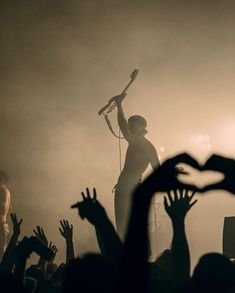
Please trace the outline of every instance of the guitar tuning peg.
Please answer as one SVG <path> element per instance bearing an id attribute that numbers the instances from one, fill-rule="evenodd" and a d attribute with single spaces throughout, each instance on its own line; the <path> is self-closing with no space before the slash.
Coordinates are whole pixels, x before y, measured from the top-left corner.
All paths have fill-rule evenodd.
<path id="1" fill-rule="evenodd" d="M 130 77 L 133 79 L 135 79 L 137 76 L 139 71 L 140 70 L 136 69 L 131 73 Z"/>

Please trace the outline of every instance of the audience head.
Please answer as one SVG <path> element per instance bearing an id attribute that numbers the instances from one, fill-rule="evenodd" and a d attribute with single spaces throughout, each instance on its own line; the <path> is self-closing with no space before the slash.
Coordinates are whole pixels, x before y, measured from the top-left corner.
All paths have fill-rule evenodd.
<path id="1" fill-rule="evenodd" d="M 73 259 L 67 266 L 64 273 L 63 287 L 65 293 L 80 292 L 80 293 L 91 292 L 98 292 L 107 293 L 113 291 L 114 277 L 114 269 L 111 263 L 105 258 L 98 254 L 90 253 L 85 255 L 81 258 Z"/>
<path id="2" fill-rule="evenodd" d="M 37 281 L 33 278 L 29 277 L 25 277 L 24 283 L 25 287 L 25 289 L 26 293 L 32 293 L 36 291 L 37 285 Z"/>
<path id="3" fill-rule="evenodd" d="M 25 292 L 24 288 L 22 284 L 13 274 L 5 272 L 0 272 L 0 292 L 3 293 L 23 293 Z"/>
<path id="4" fill-rule="evenodd" d="M 36 279 L 37 289 L 37 290 L 43 286 L 46 279 L 45 273 L 44 272 L 40 267 L 36 265 L 33 265 L 29 267 L 26 271 L 26 277 L 33 278 L 35 281 Z"/>
<path id="5" fill-rule="evenodd" d="M 193 289 L 196 289 L 196 291 L 205 292 L 224 292 L 233 288 L 235 284 L 235 267 L 233 263 L 225 256 L 221 254 L 217 253 L 209 253 L 202 256 L 199 261 L 194 271 L 192 278 L 192 283 Z"/>
<path id="6" fill-rule="evenodd" d="M 47 277 L 49 277 L 53 275 L 56 271 L 58 267 L 57 264 L 53 263 L 48 263 L 46 273 Z"/>

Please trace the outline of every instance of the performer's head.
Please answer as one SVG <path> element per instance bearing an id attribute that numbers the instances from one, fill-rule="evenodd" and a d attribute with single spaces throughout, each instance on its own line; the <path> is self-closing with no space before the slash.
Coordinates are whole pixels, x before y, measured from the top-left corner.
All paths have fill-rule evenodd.
<path id="1" fill-rule="evenodd" d="M 147 122 L 142 116 L 138 115 L 132 115 L 128 120 L 129 129 L 132 134 L 143 135 L 145 135 L 147 132 L 146 128 L 147 126 Z"/>
<path id="2" fill-rule="evenodd" d="M 6 185 L 7 184 L 9 180 L 9 177 L 4 171 L 0 171 L 0 185 Z"/>

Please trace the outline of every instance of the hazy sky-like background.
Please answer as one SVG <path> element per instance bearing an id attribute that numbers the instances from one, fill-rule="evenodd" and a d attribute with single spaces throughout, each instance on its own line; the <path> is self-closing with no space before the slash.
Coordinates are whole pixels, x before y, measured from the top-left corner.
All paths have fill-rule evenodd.
<path id="1" fill-rule="evenodd" d="M 59 248 L 58 260 L 64 260 L 65 246 L 58 232 L 58 220 L 67 217 L 74 225 L 77 252 L 82 252 L 95 248 L 93 231 L 88 224 L 79 220 L 75 212 L 69 209 L 70 204 L 80 199 L 80 193 L 86 186 L 97 187 L 99 197 L 113 220 L 113 195 L 111 191 L 116 182 L 119 173 L 118 156 L 118 143 L 109 132 L 103 120 L 96 114 L 109 98 L 119 93 L 128 81 L 130 72 L 137 67 L 140 71 L 138 78 L 128 93 L 125 104 L 126 115 L 141 114 L 148 120 L 148 137 L 155 145 L 162 159 L 179 151 L 188 150 L 203 160 L 211 152 L 215 151 L 231 156 L 235 156 L 235 82 L 235 6 L 234 1 L 184 0 L 175 1 L 89 0 L 42 0 L 0 1 L 0 138 L 0 168 L 7 171 L 11 178 L 12 203 L 14 211 L 23 218 L 22 233 L 30 234 L 35 225 L 41 225 Z M 188 219 L 188 230 L 194 264 L 202 253 L 209 251 L 221 251 L 223 216 L 235 214 L 235 199 L 222 192 L 213 192 L 201 198 Z M 169 234 L 169 224 L 163 213 L 161 228 Z M 116 129 L 115 112 L 111 117 Z"/>

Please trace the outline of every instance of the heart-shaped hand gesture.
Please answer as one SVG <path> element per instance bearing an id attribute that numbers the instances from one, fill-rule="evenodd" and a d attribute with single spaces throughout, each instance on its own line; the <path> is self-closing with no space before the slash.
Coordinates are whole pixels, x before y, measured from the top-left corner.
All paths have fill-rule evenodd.
<path id="1" fill-rule="evenodd" d="M 223 189 L 231 193 L 235 194 L 235 160 L 233 159 L 224 157 L 219 155 L 213 154 L 207 161 L 203 167 L 203 170 L 207 170 L 219 172 L 223 174 L 224 176 L 223 180 L 220 181 L 220 182 L 205 186 L 205 187 L 200 190 L 200 192 L 205 192 L 210 190 L 219 189 Z"/>
<path id="2" fill-rule="evenodd" d="M 199 164 L 193 157 L 186 153 L 182 153 L 163 162 L 163 164 L 159 167 L 149 176 L 138 186 L 136 192 L 143 193 L 147 195 L 151 195 L 156 192 L 163 192 L 171 190 L 179 189 L 183 189 L 185 188 L 197 191 L 197 187 L 190 184 L 186 184 L 178 180 L 178 175 L 181 174 L 188 175 L 181 168 L 177 168 L 177 164 L 178 165 L 182 163 L 190 166 L 194 168 L 199 170 L 201 168 Z"/>
<path id="3" fill-rule="evenodd" d="M 204 165 L 199 164 L 195 158 L 190 155 L 186 153 L 183 153 L 178 155 L 167 160 L 150 175 L 138 188 L 141 191 L 147 193 L 152 194 L 156 192 L 162 192 L 172 190 L 185 188 L 203 193 L 212 190 L 218 189 L 222 189 L 235 194 L 235 160 L 221 156 L 215 154 L 210 157 Z M 188 165 L 191 168 L 196 169 L 197 172 L 202 174 L 208 171 L 218 172 L 223 175 L 223 179 L 216 182 L 209 183 L 205 186 L 201 187 L 198 186 L 197 182 L 193 182 L 187 183 L 187 178 L 190 176 L 190 173 L 181 168 L 176 167 L 180 164 Z M 182 180 L 182 178 L 186 179 L 186 180 Z"/>

